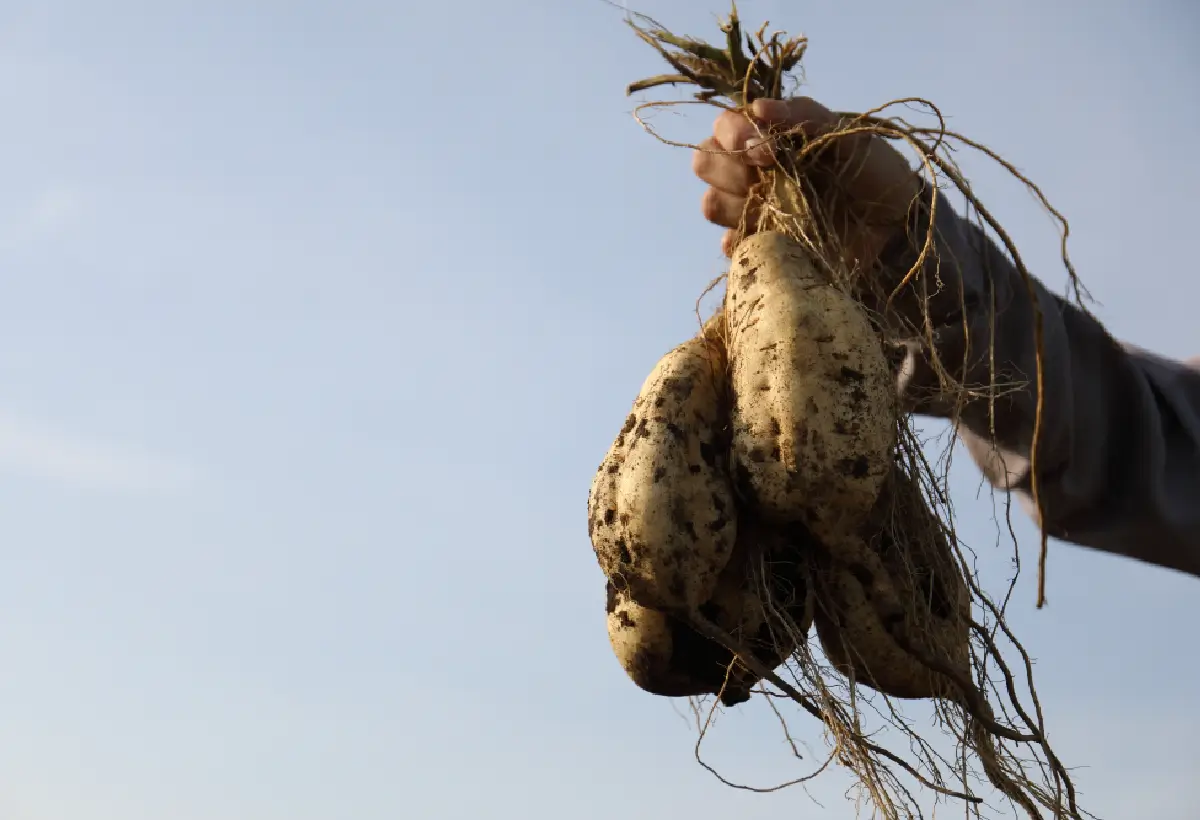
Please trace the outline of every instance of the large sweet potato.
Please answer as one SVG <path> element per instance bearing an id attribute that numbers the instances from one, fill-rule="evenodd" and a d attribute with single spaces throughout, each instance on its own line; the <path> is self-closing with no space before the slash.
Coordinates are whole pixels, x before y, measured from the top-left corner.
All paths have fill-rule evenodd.
<path id="1" fill-rule="evenodd" d="M 643 385 L 629 416 L 594 477 L 589 496 L 588 527 L 593 548 L 604 574 L 640 605 L 666 612 L 693 612 L 714 593 L 718 578 L 733 550 L 738 527 L 733 491 L 727 468 L 728 386 L 723 346 L 716 336 L 701 334 L 671 351 L 659 361 Z"/>
<path id="2" fill-rule="evenodd" d="M 895 386 L 882 345 L 864 310 L 854 299 L 821 277 L 805 248 L 781 233 L 768 231 L 750 236 L 736 247 L 725 298 L 732 389 L 733 459 L 737 483 L 766 515 L 804 521 L 824 539 L 857 523 L 871 510 L 891 466 L 896 433 Z"/>

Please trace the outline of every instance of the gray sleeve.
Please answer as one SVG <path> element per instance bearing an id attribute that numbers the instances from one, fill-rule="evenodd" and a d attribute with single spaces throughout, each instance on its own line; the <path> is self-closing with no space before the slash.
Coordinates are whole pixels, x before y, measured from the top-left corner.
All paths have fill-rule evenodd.
<path id="1" fill-rule="evenodd" d="M 1096 319 L 1035 283 L 1044 329 L 1042 437 L 1036 456 L 1045 529 L 1051 536 L 1080 545 L 1200 576 L 1200 368 L 1170 361 L 1116 342 Z M 973 401 L 954 414 L 938 390 L 927 347 L 909 342 L 900 386 L 914 413 L 957 418 L 964 444 L 992 486 L 1013 491 L 1031 513 L 1029 459 L 1036 407 L 1035 316 L 1026 284 L 1011 261 L 979 228 L 953 211 L 946 199 L 938 197 L 936 255 L 926 261 L 916 289 L 941 282 L 941 293 L 930 300 L 934 329 L 932 349 L 954 375 L 968 385 L 990 385 L 993 367 L 999 382 L 1017 387 L 993 402 Z M 903 237 L 884 254 L 884 271 L 906 272 L 916 259 L 915 249 Z M 923 237 L 928 220 L 928 197 L 915 211 L 912 236 Z M 989 304 L 997 305 L 995 322 L 989 321 Z"/>

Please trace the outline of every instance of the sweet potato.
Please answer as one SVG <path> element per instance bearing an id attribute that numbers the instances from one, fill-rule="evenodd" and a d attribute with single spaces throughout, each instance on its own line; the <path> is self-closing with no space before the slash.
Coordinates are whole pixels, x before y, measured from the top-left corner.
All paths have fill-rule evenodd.
<path id="1" fill-rule="evenodd" d="M 679 624 L 667 614 L 639 605 L 610 580 L 607 585 L 607 625 L 610 644 L 622 668 L 636 685 L 649 693 L 669 697 L 687 697 L 715 692 L 724 673 L 714 652 L 709 664 L 695 653 L 686 652 L 686 645 L 679 647 L 674 635 L 679 631 Z"/>
<path id="2" fill-rule="evenodd" d="M 733 467 L 738 485 L 765 514 L 788 520 L 803 520 L 822 539 L 858 523 L 871 509 L 891 466 L 896 433 L 895 386 L 882 346 L 864 310 L 852 297 L 822 279 L 805 248 L 781 233 L 767 231 L 750 236 L 738 245 L 730 268 L 724 307 L 728 323 L 732 389 Z"/>
<path id="3" fill-rule="evenodd" d="M 738 531 L 733 490 L 727 467 L 728 388 L 724 349 L 717 336 L 702 334 L 675 348 L 659 361 L 643 385 L 629 416 L 595 475 L 589 495 L 588 528 L 595 555 L 606 576 L 640 605 L 666 612 L 692 613 L 715 592 L 718 577 L 731 556 Z"/>
<path id="4" fill-rule="evenodd" d="M 930 667 L 930 661 L 954 672 L 963 681 L 970 679 L 969 658 L 970 595 L 945 532 L 910 477 L 897 468 L 888 481 L 872 513 L 858 533 L 865 550 L 879 557 L 872 568 L 820 554 L 814 574 L 817 601 L 815 616 L 816 632 L 827 657 L 838 670 L 885 694 L 900 698 L 959 697 L 950 680 Z M 881 568 L 887 573 L 886 584 L 903 604 L 901 614 L 889 614 L 872 593 L 881 580 L 871 576 Z M 900 544 L 894 524 L 897 517 L 903 520 L 908 539 Z"/>
<path id="5" fill-rule="evenodd" d="M 719 578 L 713 597 L 699 606 L 698 613 L 735 638 L 765 666 L 774 669 L 795 651 L 813 623 L 812 587 L 808 579 L 810 558 L 803 545 L 783 531 L 742 526 L 734 555 Z M 642 690 L 669 697 L 716 694 L 727 707 L 746 701 L 760 678 L 736 659 L 727 648 L 700 635 L 679 617 L 639 606 L 610 581 L 608 587 L 608 629 L 611 646 L 626 673 Z"/>
<path id="6" fill-rule="evenodd" d="M 740 521 L 738 539 L 733 557 L 718 581 L 713 597 L 700 608 L 700 614 L 731 636 L 759 662 L 768 669 L 775 669 L 793 653 L 806 638 L 813 621 L 813 591 L 809 576 L 812 561 L 808 543 L 788 528 L 744 518 Z M 748 697 L 749 690 L 760 682 L 760 677 L 740 662 L 733 665 L 725 685 L 727 695 Z"/>

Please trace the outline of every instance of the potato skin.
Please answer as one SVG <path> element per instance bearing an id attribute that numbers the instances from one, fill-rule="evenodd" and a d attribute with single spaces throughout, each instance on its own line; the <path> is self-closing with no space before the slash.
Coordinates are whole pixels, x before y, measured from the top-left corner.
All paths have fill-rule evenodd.
<path id="1" fill-rule="evenodd" d="M 882 346 L 863 309 L 848 295 L 821 279 L 804 247 L 778 232 L 762 232 L 746 238 L 735 251 L 725 298 L 733 395 L 733 463 L 738 489 L 747 493 L 765 514 L 787 520 L 803 520 L 823 539 L 858 522 L 870 511 L 890 468 L 896 433 L 896 388 Z"/>
<path id="2" fill-rule="evenodd" d="M 732 483 L 728 473 L 728 384 L 724 350 L 718 339 L 699 335 L 662 357 L 646 380 L 624 425 L 594 477 L 589 494 L 588 527 L 593 550 L 604 573 L 640 605 L 666 612 L 693 612 L 713 594 L 719 576 L 732 554 L 738 530 Z"/>

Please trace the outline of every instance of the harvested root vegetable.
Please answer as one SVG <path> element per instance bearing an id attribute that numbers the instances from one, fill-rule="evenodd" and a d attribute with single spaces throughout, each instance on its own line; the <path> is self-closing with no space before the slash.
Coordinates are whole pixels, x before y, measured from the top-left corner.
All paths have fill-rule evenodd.
<path id="1" fill-rule="evenodd" d="M 866 567 L 844 563 L 816 550 L 812 578 L 816 603 L 815 622 L 817 635 L 828 659 L 840 672 L 888 696 L 903 699 L 942 699 L 963 709 L 966 740 L 979 759 L 984 774 L 997 789 L 1032 817 L 1041 816 L 1034 799 L 1024 791 L 1019 773 L 1013 774 L 999 753 L 991 731 L 998 728 L 992 708 L 972 676 L 970 590 L 944 528 L 927 504 L 911 476 L 896 468 L 861 536 L 872 540 L 868 548 L 879 555 L 889 577 L 889 585 L 906 604 L 901 617 L 888 619 L 868 591 L 873 585 Z M 897 519 L 903 522 L 901 532 L 920 537 L 904 543 L 897 542 Z"/>
<path id="2" fill-rule="evenodd" d="M 715 592 L 718 579 L 733 551 L 738 526 L 733 491 L 726 467 L 727 383 L 723 350 L 718 340 L 702 334 L 675 348 L 658 362 L 643 386 L 621 430 L 594 477 L 589 496 L 588 527 L 593 549 L 604 573 L 640 605 L 666 612 L 692 613 Z"/>
<path id="3" fill-rule="evenodd" d="M 804 545 L 780 530 L 750 526 L 742 529 L 733 558 L 721 574 L 712 599 L 699 606 L 699 613 L 740 642 L 759 663 L 772 670 L 796 650 L 805 639 L 813 614 L 812 587 L 808 579 L 810 556 Z M 727 648 L 701 635 L 679 617 L 641 606 L 609 580 L 607 587 L 608 635 L 616 657 L 630 679 L 646 692 L 671 698 L 715 694 L 726 707 L 745 702 L 760 679 Z"/>
<path id="4" fill-rule="evenodd" d="M 860 304 L 818 274 L 809 250 L 780 232 L 768 231 L 750 236 L 739 244 L 730 267 L 725 298 L 733 395 L 733 461 L 737 484 L 766 515 L 783 520 L 803 520 L 820 539 L 856 528 L 872 508 L 892 465 L 896 431 L 895 384 L 879 338 Z"/>
<path id="5" fill-rule="evenodd" d="M 607 584 L 607 624 L 610 643 L 620 665 L 635 684 L 649 693 L 669 697 L 687 697 L 714 693 L 724 673 L 720 663 L 721 648 L 712 642 L 702 643 L 702 639 L 689 646 L 689 641 L 676 639 L 680 623 L 667 614 L 641 606 L 632 600 L 627 591 L 620 591 L 611 580 Z"/>
<path id="6" fill-rule="evenodd" d="M 730 458 L 739 529 L 762 525 L 803 527 L 818 545 L 811 578 L 817 631 L 829 660 L 856 682 L 850 684 L 800 643 L 785 663 L 787 676 L 757 662 L 758 673 L 820 723 L 839 760 L 852 770 L 870 815 L 890 820 L 929 816 L 911 785 L 967 803 L 971 814 L 986 800 L 974 791 L 979 772 L 1031 818 L 1082 818 L 1069 772 L 1050 748 L 1028 657 L 1006 622 L 1005 602 L 997 605 L 967 573 L 944 490 L 945 468 L 931 465 L 914 422 L 900 410 L 884 352 L 883 331 L 924 355 L 936 404 L 951 410 L 1003 396 L 1007 383 L 961 384 L 964 362 L 943 361 L 936 336 L 948 317 L 930 305 L 946 299 L 938 259 L 932 209 L 946 207 L 944 199 L 919 195 L 902 215 L 862 194 L 855 145 L 878 136 L 917 151 L 927 186 L 935 193 L 949 181 L 1002 242 L 1036 303 L 1036 288 L 1015 247 L 961 174 L 950 152 L 953 143 L 972 146 L 1013 167 L 978 143 L 947 131 L 939 111 L 927 103 L 937 122 L 923 128 L 899 116 L 844 114 L 821 133 L 759 125 L 761 139 L 772 144 L 775 165 L 755 170 L 742 221 L 730 238 L 734 256 L 724 292 L 729 378 Z M 670 64 L 671 71 L 628 86 L 630 94 L 662 86 L 693 85 L 697 100 L 742 113 L 757 99 L 783 99 L 806 50 L 806 38 L 743 29 L 735 11 L 723 24 L 720 45 L 673 34 L 642 14 L 628 19 L 638 36 Z M 938 700 L 939 727 L 952 734 L 962 753 L 940 758 L 896 702 L 879 711 L 864 709 L 859 683 L 895 697 Z M 875 258 L 881 243 L 900 248 L 904 226 L 928 225 L 909 245 L 921 245 L 918 262 L 907 272 L 880 269 Z M 746 637 L 719 625 L 720 610 L 697 608 L 680 616 L 735 654 L 746 650 Z M 644 594 L 670 580 L 670 565 L 646 561 L 629 586 L 634 599 L 649 604 Z M 659 594 L 660 600 L 716 601 L 713 573 L 698 574 L 692 593 Z M 914 763 L 871 739 L 896 729 L 913 753 Z M 1035 382 L 1041 403 L 1040 317 L 1028 342 L 1040 353 Z M 793 620 L 800 635 L 808 626 L 803 612 L 779 620 Z M 609 577 L 620 580 L 620 561 L 608 560 Z M 743 602 L 733 606 L 745 621 L 754 608 Z M 969 355 L 986 362 L 990 351 L 971 348 Z M 670 102 L 656 99 L 637 109 L 658 109 Z"/>
<path id="7" fill-rule="evenodd" d="M 954 552 L 944 530 L 908 474 L 894 468 L 867 522 L 858 532 L 864 547 L 880 559 L 868 567 L 816 551 L 814 573 L 816 631 L 827 657 L 840 672 L 891 697 L 908 699 L 944 697 L 957 698 L 955 685 L 929 664 L 950 669 L 959 682 L 970 684 L 970 594 Z M 881 566 L 887 577 L 887 585 L 904 605 L 898 616 L 881 606 L 870 592 L 879 585 L 875 575 Z M 896 521 L 903 522 L 899 532 L 924 536 L 900 544 L 897 539 Z"/>
<path id="8" fill-rule="evenodd" d="M 806 641 L 814 616 L 813 585 L 810 578 L 813 551 L 805 534 L 752 519 L 742 518 L 734 558 L 722 574 L 712 599 L 700 607 L 699 614 L 736 640 L 763 667 L 774 670 Z M 744 663 L 733 663 L 721 700 L 728 705 L 732 696 L 739 702 L 748 698 L 750 689 L 761 681 L 761 677 Z"/>
<path id="9" fill-rule="evenodd" d="M 818 593 L 815 617 L 816 631 L 826 656 L 839 672 L 891 697 L 914 699 L 940 696 L 946 692 L 946 682 L 900 646 L 873 606 L 864 585 L 849 566 L 827 558 L 816 572 Z"/>

